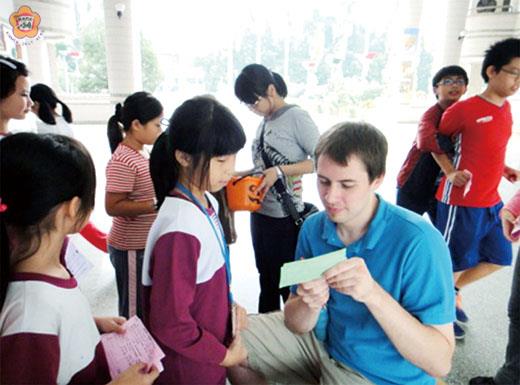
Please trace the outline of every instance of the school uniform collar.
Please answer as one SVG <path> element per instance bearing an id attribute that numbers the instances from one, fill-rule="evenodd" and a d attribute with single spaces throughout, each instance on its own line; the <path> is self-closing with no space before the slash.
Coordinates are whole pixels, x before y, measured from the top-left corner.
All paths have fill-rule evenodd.
<path id="1" fill-rule="evenodd" d="M 337 233 L 336 223 L 332 222 L 324 212 L 324 221 L 321 234 L 321 238 L 329 245 L 340 248 L 347 247 L 347 249 L 350 247 L 362 250 L 365 249 L 374 249 L 383 236 L 388 210 L 389 204 L 381 198 L 380 194 L 376 194 L 378 201 L 378 206 L 375 214 L 368 227 L 367 231 L 362 238 L 347 246 L 344 245 Z"/>

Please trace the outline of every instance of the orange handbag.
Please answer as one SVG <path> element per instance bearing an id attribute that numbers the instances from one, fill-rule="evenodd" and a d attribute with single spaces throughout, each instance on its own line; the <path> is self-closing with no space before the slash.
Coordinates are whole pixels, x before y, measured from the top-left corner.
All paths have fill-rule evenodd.
<path id="1" fill-rule="evenodd" d="M 237 177 L 232 177 L 226 187 L 228 206 L 231 211 L 248 211 L 252 212 L 260 209 L 263 195 L 256 191 L 257 188 L 261 183 L 263 176 L 255 176 L 247 175 L 249 176 Z"/>

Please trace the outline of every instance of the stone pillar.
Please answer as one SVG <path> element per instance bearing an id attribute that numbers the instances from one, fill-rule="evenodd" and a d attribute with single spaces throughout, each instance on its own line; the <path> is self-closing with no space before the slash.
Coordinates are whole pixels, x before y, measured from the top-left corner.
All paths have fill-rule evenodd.
<path id="1" fill-rule="evenodd" d="M 444 41 L 444 46 L 442 54 L 442 58 L 439 67 L 450 65 L 459 64 L 461 50 L 465 33 L 464 27 L 465 25 L 470 3 L 470 0 L 460 0 L 456 1 L 447 1 L 447 10 L 444 27 L 442 26 L 445 32 Z"/>
<path id="2" fill-rule="evenodd" d="M 134 18 L 133 0 L 104 0 L 104 11 L 106 40 L 107 70 L 110 98 L 113 103 L 119 102 L 132 93 L 142 89 L 141 54 L 140 45 L 140 36 Z M 121 9 L 124 5 L 124 9 L 119 17 L 116 11 L 116 3 Z"/>

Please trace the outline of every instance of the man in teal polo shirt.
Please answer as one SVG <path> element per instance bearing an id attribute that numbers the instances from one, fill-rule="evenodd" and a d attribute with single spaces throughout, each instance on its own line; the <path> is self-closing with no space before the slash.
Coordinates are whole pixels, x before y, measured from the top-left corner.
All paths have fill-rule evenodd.
<path id="1" fill-rule="evenodd" d="M 449 251 L 440 233 L 418 215 L 386 202 L 375 192 L 384 179 L 387 144 L 383 134 L 371 125 L 362 123 L 345 123 L 334 127 L 322 136 L 316 150 L 318 189 L 325 211 L 308 218 L 301 229 L 295 259 L 309 258 L 347 247 L 346 259 L 322 274 L 322 278 L 293 287 L 291 296 L 285 305 L 284 312 L 250 317 L 250 327 L 241 335 L 249 353 L 247 362 L 231 370 L 230 375 L 233 384 L 275 382 L 297 384 L 391 384 L 426 385 L 435 383 L 435 377 L 445 376 L 450 370 L 455 345 L 452 324 L 455 317 L 452 290 L 453 283 Z M 319 320 L 327 322 L 325 339 L 321 343 L 312 332 Z"/>

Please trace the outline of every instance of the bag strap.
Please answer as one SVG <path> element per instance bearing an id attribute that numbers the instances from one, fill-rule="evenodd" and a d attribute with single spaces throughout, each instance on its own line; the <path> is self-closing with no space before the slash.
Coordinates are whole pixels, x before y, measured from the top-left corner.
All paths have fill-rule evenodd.
<path id="1" fill-rule="evenodd" d="M 277 192 L 277 198 L 286 212 L 291 216 L 297 226 L 300 226 L 303 222 L 303 218 L 298 211 L 292 199 L 291 195 L 287 192 L 287 188 L 282 178 L 278 177 L 274 184 L 275 191 Z M 264 136 L 266 124 L 266 120 L 264 119 L 259 140 L 259 145 L 261 150 L 261 154 L 265 167 L 268 168 L 273 167 L 273 165 L 267 154 L 265 150 L 264 143 Z"/>

